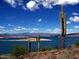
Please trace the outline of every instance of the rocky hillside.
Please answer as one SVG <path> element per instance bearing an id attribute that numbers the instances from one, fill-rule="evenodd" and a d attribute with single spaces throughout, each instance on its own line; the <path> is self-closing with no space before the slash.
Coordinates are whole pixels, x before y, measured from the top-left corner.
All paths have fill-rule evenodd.
<path id="1" fill-rule="evenodd" d="M 49 51 L 41 52 L 36 53 L 36 52 L 31 54 L 31 57 L 29 58 L 34 59 L 79 59 L 79 47 L 71 47 L 73 48 L 62 49 Z M 27 56 L 25 59 L 29 59 Z"/>

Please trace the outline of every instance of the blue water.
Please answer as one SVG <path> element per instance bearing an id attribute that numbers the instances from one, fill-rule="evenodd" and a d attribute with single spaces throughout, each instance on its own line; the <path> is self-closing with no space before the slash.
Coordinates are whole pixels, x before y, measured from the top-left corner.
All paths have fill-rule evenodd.
<path id="1" fill-rule="evenodd" d="M 20 41 L 16 42 L 18 41 L 14 42 L 4 41 L 0 41 L 0 54 L 9 53 L 11 52 L 13 48 L 17 45 L 23 46 L 27 48 L 28 46 L 28 42 Z M 40 48 L 47 47 L 51 47 L 52 48 L 56 46 L 58 46 L 60 49 L 61 45 L 61 40 L 59 36 L 59 38 L 57 37 L 52 37 L 51 39 L 49 38 L 51 41 L 46 41 L 40 42 Z M 67 47 L 74 44 L 78 41 L 79 41 L 79 37 L 65 37 L 65 47 Z M 35 42 L 31 42 L 32 47 L 33 49 L 37 49 L 37 43 Z M 9 40 L 8 38 L 4 38 L 6 39 L 0 39 L 1 40 Z M 17 40 L 15 39 L 11 38 L 9 39 L 12 40 Z"/>

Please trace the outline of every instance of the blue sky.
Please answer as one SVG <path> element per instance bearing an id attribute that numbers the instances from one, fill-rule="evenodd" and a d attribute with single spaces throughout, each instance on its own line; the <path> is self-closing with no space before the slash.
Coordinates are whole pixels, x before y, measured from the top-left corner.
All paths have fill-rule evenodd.
<path id="1" fill-rule="evenodd" d="M 60 30 L 60 11 L 61 5 L 64 5 L 64 10 L 66 17 L 67 29 L 67 33 L 78 33 L 79 31 L 79 0 L 71 0 L 73 1 L 65 0 L 0 0 L 0 34 L 7 33 L 27 33 L 25 32 L 34 33 L 58 33 L 62 32 Z"/>

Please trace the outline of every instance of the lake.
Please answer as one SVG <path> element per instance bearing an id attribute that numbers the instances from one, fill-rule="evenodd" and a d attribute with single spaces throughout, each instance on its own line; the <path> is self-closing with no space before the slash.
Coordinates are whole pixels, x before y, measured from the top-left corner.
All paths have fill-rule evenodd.
<path id="1" fill-rule="evenodd" d="M 8 41 L 0 41 L 0 54 L 3 54 L 10 53 L 15 46 L 18 45 L 28 47 L 28 42 L 26 41 L 10 41 L 12 42 Z M 41 41 L 40 44 L 40 49 L 44 47 L 49 47 L 54 48 L 52 47 L 58 46 L 60 49 L 61 45 L 61 38 L 59 37 L 53 37 L 48 39 L 52 41 Z M 75 44 L 78 40 L 79 42 L 79 37 L 65 37 L 65 47 L 70 47 L 68 46 Z M 37 49 L 37 42 L 31 42 L 32 48 L 33 49 Z M 15 40 L 17 39 L 11 38 L 1 38 L 0 40 Z"/>

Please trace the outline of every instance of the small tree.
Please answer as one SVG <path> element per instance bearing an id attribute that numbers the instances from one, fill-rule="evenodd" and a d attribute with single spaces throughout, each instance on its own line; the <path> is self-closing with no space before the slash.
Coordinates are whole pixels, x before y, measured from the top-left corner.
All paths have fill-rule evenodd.
<path id="1" fill-rule="evenodd" d="M 24 55 L 28 53 L 28 49 L 22 46 L 15 46 L 15 49 L 14 47 L 12 51 L 12 55 L 13 55 L 17 57 L 21 56 L 19 55 Z"/>

